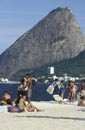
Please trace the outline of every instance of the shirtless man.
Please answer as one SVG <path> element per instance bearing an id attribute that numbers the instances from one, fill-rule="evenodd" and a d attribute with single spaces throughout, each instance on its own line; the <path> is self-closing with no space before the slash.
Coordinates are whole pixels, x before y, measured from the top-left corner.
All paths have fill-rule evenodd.
<path id="1" fill-rule="evenodd" d="M 32 91 L 33 81 L 37 82 L 36 81 L 38 80 L 32 77 L 31 76 L 28 72 L 24 78 L 27 80 L 27 85 L 28 87 L 27 92 L 28 104 L 31 100 L 32 95 Z"/>

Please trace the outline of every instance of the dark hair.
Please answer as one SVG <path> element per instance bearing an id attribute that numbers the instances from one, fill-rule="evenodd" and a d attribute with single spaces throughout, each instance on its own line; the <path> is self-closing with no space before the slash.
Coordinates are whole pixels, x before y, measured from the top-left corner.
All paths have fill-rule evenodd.
<path id="1" fill-rule="evenodd" d="M 61 79 L 61 83 L 64 83 L 63 79 L 62 81 Z"/>
<path id="2" fill-rule="evenodd" d="M 85 96 L 81 96 L 80 99 L 85 100 Z"/>
<path id="3" fill-rule="evenodd" d="M 21 95 L 20 95 L 15 102 L 16 105 L 19 103 L 22 97 Z"/>
<path id="4" fill-rule="evenodd" d="M 25 80 L 25 78 L 22 78 L 21 80 L 21 84 L 23 84 Z"/>
<path id="5" fill-rule="evenodd" d="M 55 80 L 56 81 L 58 81 L 57 77 Z"/>
<path id="6" fill-rule="evenodd" d="M 32 76 L 30 75 L 32 74 L 28 73 L 24 76 Z"/>

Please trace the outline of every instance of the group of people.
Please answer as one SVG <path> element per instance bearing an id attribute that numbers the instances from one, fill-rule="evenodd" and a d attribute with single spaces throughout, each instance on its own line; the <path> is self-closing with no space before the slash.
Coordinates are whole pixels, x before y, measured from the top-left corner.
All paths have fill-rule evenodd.
<path id="1" fill-rule="evenodd" d="M 31 112 L 35 111 L 39 112 L 44 110 L 41 110 L 36 107 L 31 103 L 32 89 L 33 81 L 36 81 L 36 79 L 32 77 L 31 76 L 28 72 L 21 80 L 21 82 L 19 86 L 18 87 L 18 94 L 17 98 L 12 101 L 11 100 L 11 95 L 7 92 L 6 91 L 4 92 L 0 102 L 1 105 L 8 105 L 8 112 L 24 112 L 22 111 Z"/>
<path id="2" fill-rule="evenodd" d="M 24 76 L 21 80 L 21 83 L 18 88 L 18 97 L 23 96 L 23 98 L 28 100 L 29 103 L 32 95 L 32 89 L 33 81 L 37 80 L 36 79 L 32 77 L 31 76 L 28 72 L 25 76 L 25 78 Z"/>
<path id="3" fill-rule="evenodd" d="M 36 111 L 38 112 L 43 111 L 45 110 L 41 110 L 39 109 L 31 103 L 32 89 L 33 81 L 36 81 L 36 79 L 32 77 L 31 76 L 28 72 L 21 80 L 21 82 L 18 87 L 18 91 L 17 98 L 12 101 L 11 99 L 11 95 L 6 91 L 4 91 L 4 92 L 1 99 L 0 100 L 0 105 L 8 105 L 8 112 L 24 112 L 24 111 L 28 112 L 32 112 Z M 56 80 L 51 84 L 54 86 L 54 93 L 57 93 L 63 100 L 64 98 L 64 96 L 67 88 L 68 94 L 67 98 L 70 102 L 74 102 L 76 98 L 77 93 L 77 89 L 78 91 L 79 87 L 78 88 L 74 81 L 70 81 L 66 84 L 68 85 L 64 85 L 64 83 L 65 82 L 61 81 L 62 82 L 58 81 L 58 79 L 54 79 Z M 85 81 L 83 81 L 80 86 L 79 96 L 80 98 L 78 100 L 78 106 L 84 106 L 85 108 Z"/>
<path id="4" fill-rule="evenodd" d="M 68 81 L 66 85 L 65 83 L 65 86 L 63 81 L 58 81 L 58 79 L 55 79 L 53 83 L 51 84 L 54 86 L 54 90 L 53 94 L 55 94 L 55 93 L 59 95 L 62 99 L 67 98 L 69 102 L 74 102 L 75 101 L 77 97 L 77 92 L 79 96 L 78 103 L 79 106 L 85 106 L 85 81 L 82 81 L 79 87 L 76 85 L 74 81 Z M 67 90 L 67 97 L 65 97 L 65 93 Z M 79 89 L 80 87 L 80 91 Z"/>

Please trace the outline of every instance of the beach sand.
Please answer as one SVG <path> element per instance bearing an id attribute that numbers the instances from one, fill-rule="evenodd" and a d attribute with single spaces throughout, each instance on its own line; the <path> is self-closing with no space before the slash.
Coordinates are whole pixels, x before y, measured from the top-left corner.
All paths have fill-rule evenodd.
<path id="1" fill-rule="evenodd" d="M 46 111 L 42 112 L 30 112 L 16 113 L 0 112 L 0 129 L 3 130 L 85 130 L 85 108 L 83 107 L 79 107 L 75 104 L 60 104 L 53 102 L 32 102 L 33 104 L 34 105 L 41 109 L 43 109 Z"/>

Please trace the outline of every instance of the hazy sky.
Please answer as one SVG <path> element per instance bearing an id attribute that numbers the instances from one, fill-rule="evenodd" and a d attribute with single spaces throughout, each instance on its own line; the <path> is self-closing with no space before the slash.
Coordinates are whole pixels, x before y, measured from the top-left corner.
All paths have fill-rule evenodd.
<path id="1" fill-rule="evenodd" d="M 31 28 L 47 15 L 49 12 L 58 7 L 63 7 L 68 6 L 73 12 L 79 24 L 82 29 L 82 30 L 85 34 L 85 0 L 0 0 L 0 54 L 16 41 L 20 36 Z"/>

